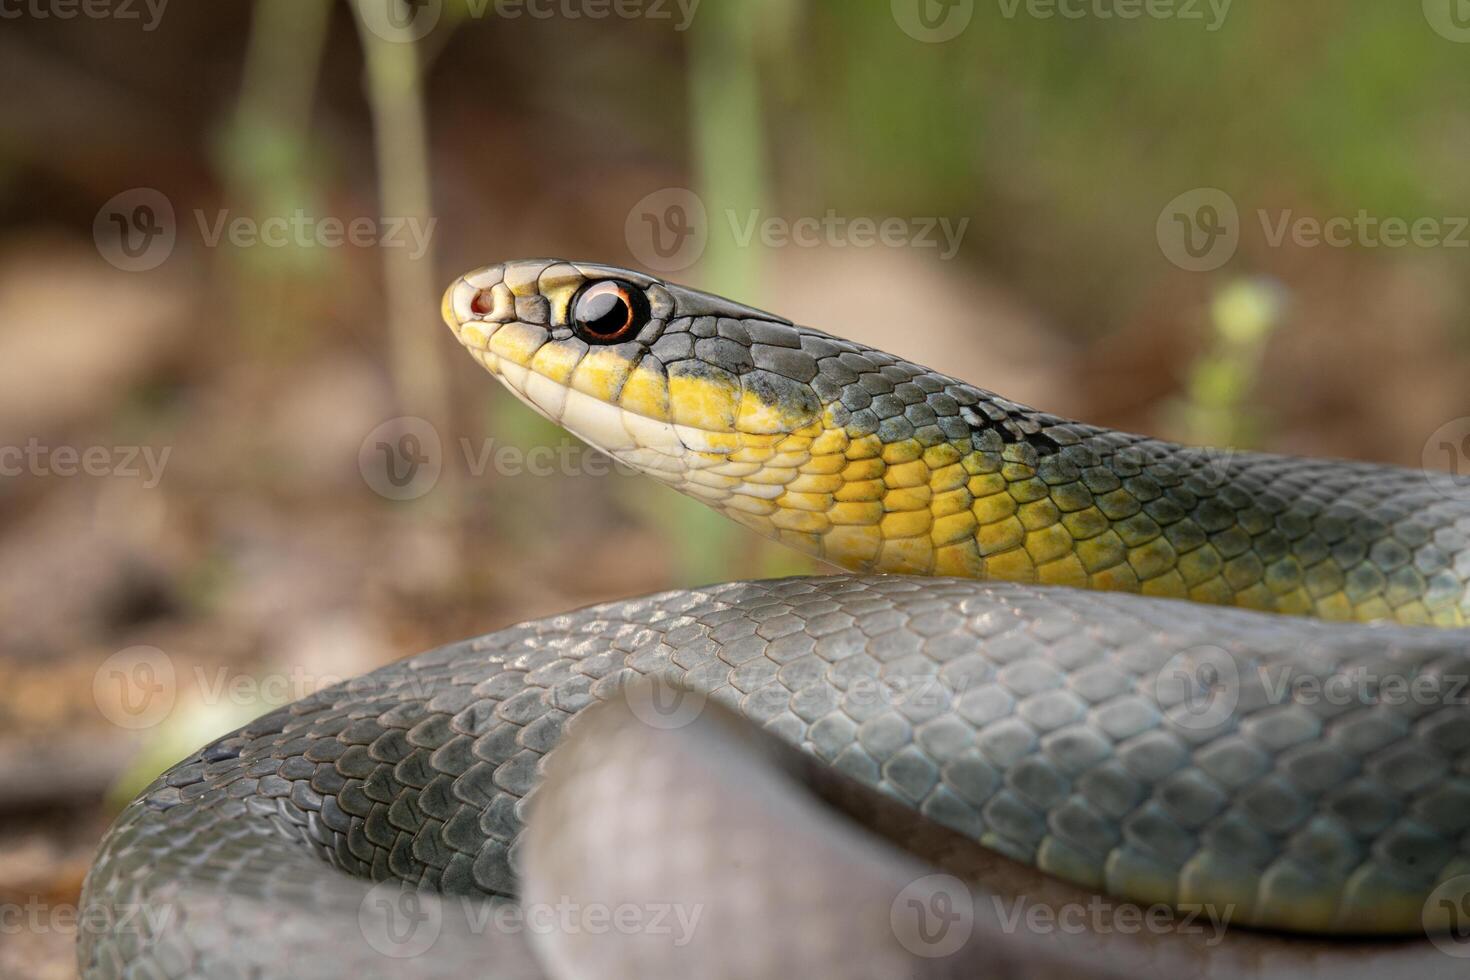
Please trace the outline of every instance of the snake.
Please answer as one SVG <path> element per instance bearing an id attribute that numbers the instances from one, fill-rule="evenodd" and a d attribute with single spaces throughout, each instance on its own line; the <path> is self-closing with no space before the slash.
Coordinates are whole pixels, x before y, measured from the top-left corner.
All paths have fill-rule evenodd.
<path id="1" fill-rule="evenodd" d="M 458 345 L 521 401 L 598 450 L 835 569 L 834 574 L 722 583 L 606 602 L 438 648 L 311 694 L 215 740 L 164 772 L 121 812 L 102 842 L 81 894 L 78 955 L 83 977 L 570 976 L 1127 976 L 1462 976 L 1470 949 L 1470 480 L 1365 462 L 1204 450 L 1061 418 L 875 349 L 736 302 L 619 266 L 548 259 L 499 262 L 456 279 L 441 307 Z M 895 338 L 918 328 L 902 294 L 882 314 Z"/>

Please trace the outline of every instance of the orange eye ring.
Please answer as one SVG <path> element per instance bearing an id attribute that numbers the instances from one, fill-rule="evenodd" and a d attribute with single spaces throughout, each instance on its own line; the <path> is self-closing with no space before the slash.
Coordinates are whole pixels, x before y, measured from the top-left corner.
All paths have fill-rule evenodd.
<path id="1" fill-rule="evenodd" d="M 572 303 L 571 322 L 575 333 L 590 344 L 612 344 L 627 341 L 637 334 L 649 319 L 648 303 L 641 290 L 619 280 L 603 280 L 588 285 L 579 292 Z"/>

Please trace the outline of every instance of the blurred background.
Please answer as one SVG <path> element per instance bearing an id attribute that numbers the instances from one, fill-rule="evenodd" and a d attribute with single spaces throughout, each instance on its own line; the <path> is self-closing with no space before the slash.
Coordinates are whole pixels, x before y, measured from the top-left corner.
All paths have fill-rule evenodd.
<path id="1" fill-rule="evenodd" d="M 0 675 L 0 976 L 71 977 L 77 891 L 98 839 L 118 806 L 175 758 L 274 705 L 430 646 L 593 601 L 729 578 L 819 570 L 582 447 L 521 408 L 459 350 L 438 318 L 438 295 L 454 275 L 502 258 L 547 255 L 639 266 L 892 351 L 1025 402 L 1098 423 L 1201 443 L 1456 469 L 1470 458 L 1465 381 L 1470 373 L 1470 5 L 1461 0 L 1155 0 L 362 0 L 0 0 Z"/>

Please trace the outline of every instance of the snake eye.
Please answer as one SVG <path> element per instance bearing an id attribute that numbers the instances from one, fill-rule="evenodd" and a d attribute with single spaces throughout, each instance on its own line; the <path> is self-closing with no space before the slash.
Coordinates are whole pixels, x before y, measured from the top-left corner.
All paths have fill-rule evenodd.
<path id="1" fill-rule="evenodd" d="M 628 340 L 640 330 L 649 318 L 648 303 L 641 290 L 618 280 L 604 280 L 587 285 L 578 295 L 573 304 L 571 320 L 576 334 L 591 344 L 611 344 Z"/>

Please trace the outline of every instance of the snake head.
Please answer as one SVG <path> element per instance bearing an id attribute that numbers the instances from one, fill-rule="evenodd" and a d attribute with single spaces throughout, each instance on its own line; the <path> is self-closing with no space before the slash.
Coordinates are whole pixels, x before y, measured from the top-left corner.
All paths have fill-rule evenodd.
<path id="1" fill-rule="evenodd" d="M 770 512 L 781 483 L 754 484 L 762 471 L 794 453 L 805 457 L 830 425 L 816 387 L 818 350 L 832 339 L 760 310 L 618 267 L 555 260 L 520 260 L 489 266 L 461 277 L 445 293 L 442 314 L 460 342 L 485 368 L 531 408 L 619 460 L 714 503 Z M 747 490 L 760 494 L 759 503 L 742 503 Z"/>

